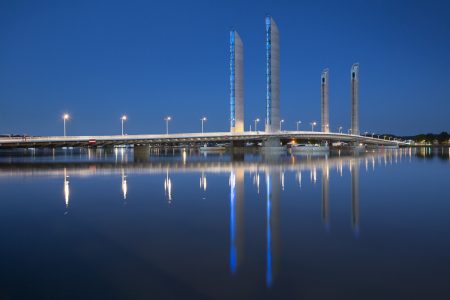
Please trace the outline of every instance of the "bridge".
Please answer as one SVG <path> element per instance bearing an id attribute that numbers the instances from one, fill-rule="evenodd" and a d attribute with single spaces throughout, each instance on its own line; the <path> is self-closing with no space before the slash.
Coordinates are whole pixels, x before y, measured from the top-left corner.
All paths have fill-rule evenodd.
<path id="1" fill-rule="evenodd" d="M 388 140 L 360 135 L 359 124 L 359 64 L 355 63 L 351 67 L 350 77 L 351 95 L 351 123 L 350 134 L 330 132 L 329 113 L 329 70 L 325 69 L 320 76 L 321 88 L 321 132 L 314 131 L 315 121 L 311 123 L 313 131 L 300 131 L 298 126 L 301 121 L 297 121 L 297 131 L 281 131 L 281 124 L 285 121 L 280 116 L 280 107 L 279 48 L 278 27 L 272 17 L 266 16 L 266 32 L 266 111 L 264 131 L 244 131 L 244 117 L 243 44 L 239 34 L 234 30 L 230 32 L 230 132 L 203 132 L 203 123 L 207 117 L 202 117 L 202 133 L 192 133 L 168 134 L 168 123 L 172 118 L 168 116 L 164 119 L 166 123 L 166 134 L 124 135 L 124 121 L 128 120 L 125 115 L 121 117 L 122 127 L 122 135 L 96 136 L 66 136 L 66 122 L 71 117 L 67 113 L 63 115 L 64 136 L 0 137 L 0 149 L 23 148 L 33 148 L 84 147 L 108 147 L 125 145 L 163 147 L 197 147 L 204 144 L 228 144 L 232 147 L 242 147 L 250 143 L 262 146 L 267 149 L 272 148 L 279 148 L 281 142 L 284 145 L 292 141 L 314 141 L 331 143 L 336 142 L 347 143 L 352 146 L 364 145 L 383 146 L 407 146 L 405 142 L 394 140 Z M 258 117 L 255 121 L 255 129 L 259 121 Z"/>
<path id="2" fill-rule="evenodd" d="M 273 132 L 253 131 L 236 133 L 226 132 L 184 133 L 176 134 L 158 134 L 136 135 L 82 136 L 57 136 L 23 137 L 8 137 L 0 138 L 0 149 L 23 148 L 48 148 L 71 147 L 108 147 L 125 145 L 142 146 L 169 147 L 180 146 L 199 146 L 205 144 L 217 144 L 228 143 L 232 146 L 245 146 L 246 143 L 263 143 L 272 139 L 280 140 L 284 144 L 293 141 L 307 141 L 311 140 L 320 141 L 327 141 L 328 143 L 341 142 L 352 144 L 360 144 L 378 146 L 406 146 L 407 143 L 395 140 L 388 140 L 365 136 L 341 133 L 322 132 L 310 131 L 285 131 Z"/>

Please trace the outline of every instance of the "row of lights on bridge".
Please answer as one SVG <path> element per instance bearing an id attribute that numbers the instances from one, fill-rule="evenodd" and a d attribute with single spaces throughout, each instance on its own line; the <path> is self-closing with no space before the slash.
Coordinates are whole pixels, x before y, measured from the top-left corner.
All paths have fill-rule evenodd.
<path id="1" fill-rule="evenodd" d="M 70 120 L 70 115 L 66 112 L 64 115 L 63 113 L 64 131 L 64 136 L 66 136 L 66 121 Z M 120 119 L 121 121 L 121 134 L 124 135 L 124 122 L 128 120 L 128 118 L 126 115 L 122 115 Z M 172 119 L 172 116 L 168 116 L 164 118 L 164 120 L 166 124 L 166 134 L 169 134 L 169 123 Z M 201 132 L 204 133 L 204 124 L 207 120 L 206 116 L 200 119 L 201 123 Z M 257 117 L 254 121 L 255 126 L 254 129 L 255 133 L 257 130 L 257 125 L 260 121 L 261 120 Z M 298 132 L 300 128 L 300 124 L 302 124 L 302 120 L 301 122 L 300 120 L 296 122 L 296 129 Z M 314 131 L 314 127 L 318 124 L 314 121 L 310 123 L 312 131 Z M 339 126 L 338 129 L 338 133 L 342 133 L 343 126 Z M 286 121 L 283 119 L 281 120 L 280 121 L 280 131 L 282 128 L 282 124 Z M 352 129 L 348 129 L 348 133 L 350 134 L 352 133 Z M 370 133 L 366 131 L 364 134 L 366 136 Z M 371 136 L 374 137 L 375 133 L 372 133 Z M 376 135 L 379 137 L 380 139 L 380 135 Z M 386 139 L 386 136 L 384 136 L 384 139 Z M 388 138 L 391 139 L 391 137 Z"/>

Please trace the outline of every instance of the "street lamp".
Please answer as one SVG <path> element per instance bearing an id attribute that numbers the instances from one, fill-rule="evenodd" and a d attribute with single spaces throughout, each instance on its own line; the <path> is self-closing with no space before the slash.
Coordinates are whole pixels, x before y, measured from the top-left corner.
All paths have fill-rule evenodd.
<path id="1" fill-rule="evenodd" d="M 372 133 L 372 139 L 374 137 L 375 133 Z"/>
<path id="2" fill-rule="evenodd" d="M 282 124 L 283 122 L 284 124 L 284 119 L 280 120 L 280 130 L 281 132 Z"/>
<path id="3" fill-rule="evenodd" d="M 165 117 L 164 119 L 166 122 L 166 134 L 170 133 L 169 132 L 168 126 L 169 122 L 169 120 L 170 122 L 172 118 L 169 116 Z"/>
<path id="4" fill-rule="evenodd" d="M 300 120 L 296 122 L 296 128 L 298 132 L 299 130 L 299 126 L 302 122 Z"/>
<path id="5" fill-rule="evenodd" d="M 364 134 L 367 138 L 367 136 L 368 132 L 366 130 Z"/>
<path id="6" fill-rule="evenodd" d="M 66 135 L 66 121 L 69 120 L 70 117 L 68 113 L 65 113 L 63 116 L 64 132 L 64 138 Z"/>
<path id="7" fill-rule="evenodd" d="M 256 133 L 257 131 L 257 124 L 260 120 L 261 119 L 257 118 L 253 121 L 255 122 L 255 126 L 254 129 Z"/>
<path id="8" fill-rule="evenodd" d="M 125 115 L 124 114 L 121 118 L 121 131 L 123 137 L 124 134 L 124 123 L 127 119 L 127 116 Z"/>
<path id="9" fill-rule="evenodd" d="M 312 131 L 314 131 L 314 128 L 317 124 L 317 122 L 313 121 L 315 122 L 311 122 L 310 124 L 312 127 Z"/>
<path id="10" fill-rule="evenodd" d="M 339 129 L 339 133 L 342 133 L 342 126 L 339 126 L 338 131 Z"/>
<path id="11" fill-rule="evenodd" d="M 348 129 L 348 134 L 351 134 L 352 133 L 352 129 L 350 129 L 352 128 Z"/>
<path id="12" fill-rule="evenodd" d="M 207 118 L 205 117 L 203 117 L 199 120 L 201 120 L 201 124 L 202 134 L 204 133 L 204 122 L 208 121 L 207 120 Z"/>

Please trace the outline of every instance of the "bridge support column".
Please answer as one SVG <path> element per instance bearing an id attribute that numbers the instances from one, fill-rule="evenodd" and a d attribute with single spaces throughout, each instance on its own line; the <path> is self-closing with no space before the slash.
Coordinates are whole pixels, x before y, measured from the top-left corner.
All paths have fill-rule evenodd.
<path id="1" fill-rule="evenodd" d="M 281 145 L 281 142 L 279 138 L 268 138 L 267 140 L 263 142 L 262 148 L 261 148 L 263 152 L 270 153 L 284 153 L 287 149 L 286 147 Z"/>
<path id="2" fill-rule="evenodd" d="M 150 149 L 149 145 L 134 145 L 134 150 L 133 154 L 134 162 L 148 162 L 149 160 L 150 153 Z"/>
<path id="3" fill-rule="evenodd" d="M 245 141 L 233 141 L 232 140 L 230 149 L 233 156 L 236 154 L 242 154 L 244 153 L 246 149 L 245 148 Z"/>

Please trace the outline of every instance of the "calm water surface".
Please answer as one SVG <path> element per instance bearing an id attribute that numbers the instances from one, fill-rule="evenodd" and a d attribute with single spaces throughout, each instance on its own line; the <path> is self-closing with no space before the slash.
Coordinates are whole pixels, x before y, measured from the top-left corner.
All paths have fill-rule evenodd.
<path id="1" fill-rule="evenodd" d="M 338 153 L 327 156 L 276 156 L 215 154 L 201 155 L 194 152 L 163 152 L 142 153 L 131 150 L 43 150 L 0 153 L 0 299 L 325 299 L 450 299 L 450 161 L 448 148 L 423 148 L 372 152 L 356 155 Z"/>

